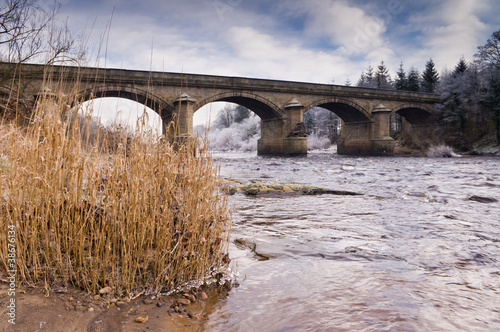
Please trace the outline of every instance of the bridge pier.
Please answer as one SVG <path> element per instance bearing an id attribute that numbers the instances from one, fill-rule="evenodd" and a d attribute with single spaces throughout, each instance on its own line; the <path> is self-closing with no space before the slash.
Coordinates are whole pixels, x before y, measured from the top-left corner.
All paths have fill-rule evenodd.
<path id="1" fill-rule="evenodd" d="M 163 124 L 163 134 L 171 137 L 175 141 L 182 141 L 189 137 L 193 136 L 193 127 L 194 105 L 196 101 L 186 94 L 182 93 L 180 97 L 173 101 L 174 110 L 173 114 L 161 115 Z M 172 120 L 174 123 L 174 128 L 169 128 L 169 125 Z M 170 132 L 167 132 L 167 129 L 170 129 Z"/>
<path id="2" fill-rule="evenodd" d="M 257 148 L 258 155 L 278 155 L 283 154 L 283 134 L 284 124 L 282 119 L 273 119 L 269 120 L 261 120 L 261 137 L 258 141 L 258 150 Z"/>
<path id="3" fill-rule="evenodd" d="M 288 104 L 284 106 L 286 116 L 285 125 L 285 133 L 286 135 L 283 139 L 283 155 L 294 156 L 307 155 L 307 135 L 305 131 L 305 126 L 303 123 L 304 106 L 302 105 L 294 98 Z"/>
<path id="4" fill-rule="evenodd" d="M 193 120 L 194 110 L 193 106 L 196 101 L 186 94 L 182 93 L 180 97 L 175 100 L 173 104 L 174 104 L 175 113 L 177 114 L 177 135 L 193 135 Z"/>
<path id="5" fill-rule="evenodd" d="M 342 122 L 341 138 L 337 141 L 337 153 L 345 155 L 393 155 L 395 142 L 390 136 L 390 117 L 391 111 L 381 104 L 372 111 L 373 121 L 354 123 L 346 123 Z"/>
<path id="6" fill-rule="evenodd" d="M 374 127 L 372 143 L 372 155 L 394 155 L 394 147 L 395 143 L 394 139 L 390 137 L 390 116 L 392 111 L 381 104 L 372 111 L 372 113 L 374 120 Z"/>
<path id="7" fill-rule="evenodd" d="M 285 115 L 282 119 L 261 119 L 261 137 L 258 141 L 258 155 L 281 155 L 290 156 L 307 155 L 307 137 L 303 123 L 304 106 L 299 103 L 296 99 L 293 99 L 283 107 Z"/>
<path id="8" fill-rule="evenodd" d="M 372 151 L 372 146 L 370 134 L 372 130 L 373 123 L 371 122 L 345 123 L 343 120 L 342 123 L 341 138 L 337 142 L 337 153 L 343 155 L 370 155 Z"/>

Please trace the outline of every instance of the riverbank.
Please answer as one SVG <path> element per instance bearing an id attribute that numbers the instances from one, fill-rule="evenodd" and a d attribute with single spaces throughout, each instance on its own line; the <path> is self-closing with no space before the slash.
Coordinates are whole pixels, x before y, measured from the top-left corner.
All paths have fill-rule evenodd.
<path id="1" fill-rule="evenodd" d="M 122 331 L 157 331 L 161 330 L 172 331 L 196 331 L 203 330 L 203 326 L 208 319 L 209 314 L 213 312 L 221 300 L 226 297 L 229 288 L 225 285 L 217 287 L 204 287 L 180 294 L 155 297 L 140 296 L 131 300 L 115 298 L 106 294 L 92 295 L 73 287 L 54 289 L 48 293 L 41 287 L 27 287 L 21 290 L 16 288 L 15 294 L 9 293 L 9 284 L 6 278 L 6 273 L 2 272 L 0 278 L 0 331 L 36 331 L 40 330 L 59 331 L 93 331 L 97 332 Z M 11 302 L 14 306 L 8 307 Z"/>

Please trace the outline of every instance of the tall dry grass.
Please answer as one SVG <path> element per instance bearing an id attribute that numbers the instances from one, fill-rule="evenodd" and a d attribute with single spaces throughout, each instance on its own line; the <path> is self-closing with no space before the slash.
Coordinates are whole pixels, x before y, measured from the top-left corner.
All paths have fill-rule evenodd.
<path id="1" fill-rule="evenodd" d="M 116 296 L 131 296 L 171 291 L 192 281 L 203 282 L 212 275 L 224 272 L 228 264 L 227 249 L 230 226 L 230 212 L 218 178 L 218 172 L 207 149 L 208 144 L 201 145 L 194 139 L 177 146 L 170 145 L 166 139 L 159 140 L 147 134 L 140 128 L 134 134 L 100 137 L 94 145 L 75 122 L 77 118 L 68 113 L 67 100 L 48 98 L 42 98 L 35 110 L 28 128 L 6 127 L 1 132 L 2 163 L 0 185 L 1 196 L 0 221 L 0 260 L 7 268 L 7 226 L 16 225 L 16 254 L 17 276 L 20 286 L 43 285 L 48 289 L 72 284 L 90 292 L 97 293 L 104 287 L 110 287 Z"/>

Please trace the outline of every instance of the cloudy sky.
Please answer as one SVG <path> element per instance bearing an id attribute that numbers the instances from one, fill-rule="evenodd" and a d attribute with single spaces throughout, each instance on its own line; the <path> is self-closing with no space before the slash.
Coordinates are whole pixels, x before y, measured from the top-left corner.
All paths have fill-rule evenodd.
<path id="1" fill-rule="evenodd" d="M 99 58 L 99 65 L 122 68 L 254 77 L 313 82 L 344 84 L 347 78 L 355 83 L 361 72 L 370 64 L 375 66 L 383 60 L 394 75 L 402 60 L 407 71 L 412 65 L 422 71 L 427 60 L 432 57 L 439 70 L 453 67 L 462 56 L 470 60 L 479 45 L 484 44 L 493 31 L 500 29 L 500 2 L 496 0 L 382 0 L 375 1 L 353 0 L 215 0 L 61 0 L 60 18 L 66 19 L 74 35 L 84 30 L 88 37 L 87 45 L 93 65 Z"/>
<path id="2" fill-rule="evenodd" d="M 310 82 L 344 84 L 348 78 L 354 85 L 363 70 L 371 65 L 375 68 L 383 59 L 393 76 L 402 60 L 406 71 L 413 67 L 422 71 L 427 60 L 432 58 L 438 70 L 453 68 L 462 56 L 471 61 L 478 45 L 483 45 L 493 32 L 500 29 L 500 1 L 493 0 L 272 0 L 60 0 L 62 4 L 59 16 L 67 21 L 73 35 L 85 31 L 91 65 L 120 68 L 251 77 Z"/>

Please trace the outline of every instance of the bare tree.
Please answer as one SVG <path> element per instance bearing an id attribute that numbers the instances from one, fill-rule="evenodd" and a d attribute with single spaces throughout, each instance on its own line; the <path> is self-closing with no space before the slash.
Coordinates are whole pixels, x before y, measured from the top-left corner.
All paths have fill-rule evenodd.
<path id="1" fill-rule="evenodd" d="M 475 55 L 475 57 L 480 64 L 493 68 L 495 70 L 500 70 L 500 30 L 496 30 L 492 35 L 490 39 L 488 39 L 486 44 L 478 47 L 478 51 Z"/>
<path id="2" fill-rule="evenodd" d="M 496 133 L 497 144 L 500 144 L 500 29 L 492 33 L 491 39 L 488 39 L 486 44 L 478 47 L 478 52 L 474 55 L 478 64 L 480 65 L 484 76 L 488 78 L 489 82 L 488 92 L 488 96 L 485 100 L 485 106 L 491 113 L 494 124 L 494 130 Z"/>
<path id="3" fill-rule="evenodd" d="M 39 5 L 38 0 L 3 0 L 0 6 L 0 60 L 8 62 L 14 62 L 18 63 L 27 62 L 49 63 L 72 61 L 81 61 L 85 52 L 81 50 L 76 50 L 75 45 L 75 40 L 69 32 L 66 25 L 57 22 L 56 16 L 61 5 L 56 0 L 50 7 L 46 8 Z"/>

